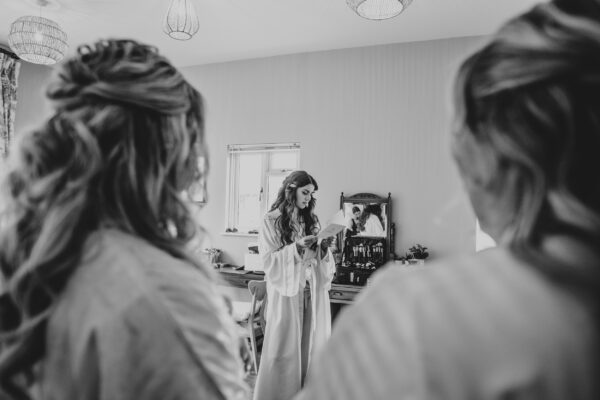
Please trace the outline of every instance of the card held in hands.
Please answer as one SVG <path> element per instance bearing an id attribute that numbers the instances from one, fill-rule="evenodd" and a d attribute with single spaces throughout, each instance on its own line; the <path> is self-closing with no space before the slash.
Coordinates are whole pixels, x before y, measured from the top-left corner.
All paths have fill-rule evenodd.
<path id="1" fill-rule="evenodd" d="M 334 236 L 343 230 L 346 226 L 346 222 L 344 217 L 343 210 L 339 210 L 327 223 L 326 227 L 318 233 L 317 238 L 321 239 L 329 237 Z"/>

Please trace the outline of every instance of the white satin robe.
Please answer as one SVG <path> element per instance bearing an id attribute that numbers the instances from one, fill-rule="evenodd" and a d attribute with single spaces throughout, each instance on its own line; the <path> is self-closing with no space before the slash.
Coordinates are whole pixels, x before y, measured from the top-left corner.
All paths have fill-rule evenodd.
<path id="1" fill-rule="evenodd" d="M 281 213 L 277 210 L 265 215 L 259 237 L 259 251 L 264 267 L 267 286 L 267 304 L 266 329 L 258 375 L 254 392 L 254 400 L 285 400 L 290 398 L 300 390 L 304 379 L 301 366 L 302 318 L 300 314 L 300 306 L 307 280 L 310 284 L 312 313 L 311 334 L 308 351 L 309 357 L 308 366 L 314 354 L 325 344 L 331 333 L 331 322 L 329 292 L 335 268 L 334 260 L 331 251 L 322 259 L 320 245 L 316 252 L 307 249 L 301 258 L 294 243 L 281 247 L 280 234 L 275 227 L 275 222 Z M 301 236 L 297 234 L 294 240 Z"/>

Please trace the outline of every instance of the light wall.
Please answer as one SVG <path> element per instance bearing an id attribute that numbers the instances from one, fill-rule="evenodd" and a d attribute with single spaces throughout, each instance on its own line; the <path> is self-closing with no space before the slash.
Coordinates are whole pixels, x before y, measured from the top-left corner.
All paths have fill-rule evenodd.
<path id="1" fill-rule="evenodd" d="M 452 77 L 460 60 L 481 42 L 481 38 L 453 39 L 301 54 L 184 68 L 185 75 L 204 95 L 207 106 L 207 134 L 211 160 L 211 170 L 208 182 L 209 202 L 201 214 L 201 221 L 210 233 L 207 244 L 225 250 L 225 261 L 241 265 L 247 242 L 254 238 L 224 236 L 226 204 L 226 144 L 301 142 L 301 167 L 313 175 L 319 184 L 317 212 L 323 222 L 338 209 L 340 193 L 370 192 L 383 196 L 392 195 L 392 219 L 397 226 L 396 254 L 403 255 L 410 246 L 419 243 L 428 247 L 434 257 L 475 250 L 475 221 L 463 193 L 449 150 Z"/>
<path id="2" fill-rule="evenodd" d="M 226 145 L 246 143 L 301 142 L 301 167 L 311 173 L 319 183 L 317 212 L 323 221 L 338 209 L 340 193 L 370 192 L 383 196 L 392 195 L 392 219 L 397 225 L 396 252 L 401 255 L 417 242 L 429 247 L 433 257 L 475 250 L 475 221 L 465 198 L 449 152 L 452 77 L 459 61 L 481 42 L 480 38 L 453 39 L 292 55 L 184 68 L 184 74 L 205 96 L 207 115 L 207 135 L 211 159 L 211 170 L 208 182 L 209 202 L 200 215 L 201 222 L 210 234 L 205 245 L 224 249 L 225 261 L 241 265 L 247 242 L 254 238 L 223 236 L 225 217 Z M 51 68 L 24 63 L 21 69 L 16 120 L 17 133 L 41 122 L 50 110 L 43 99 L 43 88 L 51 73 Z"/>
<path id="3" fill-rule="evenodd" d="M 50 114 L 50 106 L 45 100 L 45 87 L 52 73 L 52 68 L 46 66 L 33 64 L 26 62 L 22 62 L 18 82 L 18 90 L 17 94 L 18 98 L 15 119 L 15 135 L 19 135 L 22 132 L 37 126 Z"/>

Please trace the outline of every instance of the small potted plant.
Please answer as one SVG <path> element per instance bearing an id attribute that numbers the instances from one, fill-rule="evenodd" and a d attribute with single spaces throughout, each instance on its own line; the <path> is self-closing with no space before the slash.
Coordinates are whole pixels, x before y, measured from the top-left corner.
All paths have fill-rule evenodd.
<path id="1" fill-rule="evenodd" d="M 407 250 L 409 251 L 406 254 L 406 259 L 410 265 L 411 264 L 424 265 L 425 259 L 430 255 L 427 251 L 427 247 L 425 247 L 419 244 L 417 244 Z"/>
<path id="2" fill-rule="evenodd" d="M 221 252 L 221 250 L 217 248 L 207 248 L 203 250 L 207 261 L 215 267 L 216 267 L 220 260 Z"/>

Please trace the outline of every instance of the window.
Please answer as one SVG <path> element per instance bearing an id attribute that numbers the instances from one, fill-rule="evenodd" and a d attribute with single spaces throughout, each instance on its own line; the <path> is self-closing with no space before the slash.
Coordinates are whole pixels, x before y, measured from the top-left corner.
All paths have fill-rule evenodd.
<path id="1" fill-rule="evenodd" d="M 286 144 L 236 145 L 228 145 L 228 186 L 227 199 L 228 209 L 226 225 L 228 232 L 251 233 L 257 233 L 263 216 L 275 200 L 279 187 L 290 172 L 299 168 L 300 145 L 296 143 L 288 143 Z"/>
<path id="2" fill-rule="evenodd" d="M 207 165 L 207 161 L 206 156 L 202 155 L 197 158 L 198 170 L 200 177 L 192 182 L 190 186 L 187 190 L 187 199 L 192 202 L 196 203 L 197 205 L 202 206 L 206 204 L 207 198 L 206 177 Z"/>
<path id="3" fill-rule="evenodd" d="M 494 239 L 484 232 L 481 228 L 478 220 L 476 220 L 476 234 L 475 238 L 476 242 L 476 252 L 489 248 L 497 246 Z"/>

